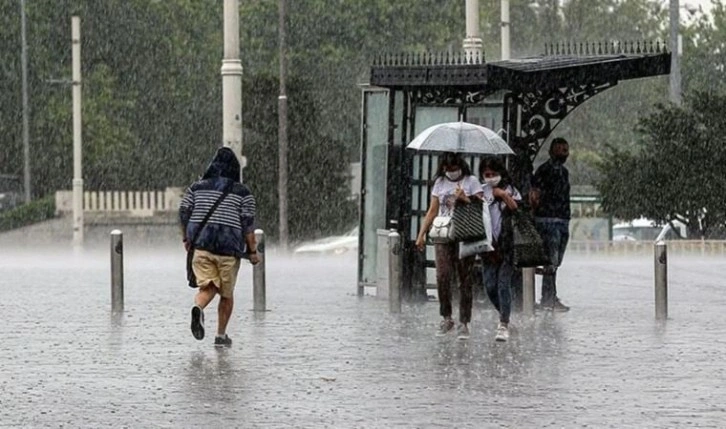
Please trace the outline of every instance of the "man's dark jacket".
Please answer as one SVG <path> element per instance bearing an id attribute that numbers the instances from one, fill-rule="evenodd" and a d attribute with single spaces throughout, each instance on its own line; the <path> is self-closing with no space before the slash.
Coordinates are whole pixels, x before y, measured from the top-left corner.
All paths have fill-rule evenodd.
<path id="1" fill-rule="evenodd" d="M 239 257 L 245 256 L 246 250 L 244 235 L 254 232 L 254 221 L 256 207 L 254 197 L 248 188 L 240 182 L 240 165 L 233 151 L 226 147 L 219 149 L 201 179 L 190 186 L 186 191 L 179 208 L 179 217 L 185 232 L 185 238 L 191 240 L 195 235 L 202 221 L 214 203 L 226 189 L 230 192 L 217 207 L 197 238 L 192 244 L 194 248 L 208 251 L 214 254 Z"/>

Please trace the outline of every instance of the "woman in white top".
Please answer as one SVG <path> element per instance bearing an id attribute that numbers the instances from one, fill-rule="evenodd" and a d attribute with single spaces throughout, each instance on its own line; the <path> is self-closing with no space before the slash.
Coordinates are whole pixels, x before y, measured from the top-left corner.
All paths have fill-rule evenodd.
<path id="1" fill-rule="evenodd" d="M 518 209 L 518 203 L 523 199 L 517 189 L 512 185 L 512 181 L 503 163 L 494 157 L 487 157 L 482 160 L 479 167 L 479 175 L 483 182 L 484 201 L 489 204 L 489 209 L 492 225 L 492 243 L 495 250 L 482 255 L 483 261 L 482 275 L 488 297 L 500 314 L 500 320 L 495 337 L 495 341 L 506 341 L 509 337 L 509 324 L 512 304 L 511 287 L 514 273 L 513 262 L 513 247 L 510 224 L 507 218 L 508 214 Z"/>
<path id="2" fill-rule="evenodd" d="M 456 202 L 470 203 L 471 198 L 481 198 L 482 194 L 481 184 L 477 178 L 472 175 L 468 165 L 459 154 L 448 152 L 440 156 L 440 163 L 434 179 L 431 202 L 416 241 L 416 246 L 421 251 L 425 250 L 426 242 L 426 235 L 430 228 L 435 217 L 440 216 L 451 216 Z M 452 242 L 435 244 L 436 279 L 440 306 L 440 313 L 444 320 L 440 323 L 439 335 L 444 335 L 451 331 L 455 324 L 452 317 L 450 274 L 454 269 L 459 274 L 460 300 L 459 318 L 461 323 L 458 330 L 459 339 L 468 339 L 469 335 L 468 325 L 471 319 L 473 296 L 473 272 L 474 256 L 458 259 L 458 243 Z"/>

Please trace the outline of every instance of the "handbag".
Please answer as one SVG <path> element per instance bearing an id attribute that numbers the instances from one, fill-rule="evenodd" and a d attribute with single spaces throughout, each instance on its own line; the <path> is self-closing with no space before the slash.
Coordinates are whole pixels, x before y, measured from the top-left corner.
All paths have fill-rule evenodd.
<path id="1" fill-rule="evenodd" d="M 495 253 L 495 249 L 492 245 L 492 232 L 491 215 L 489 209 L 489 205 L 485 203 L 482 206 L 482 210 L 481 214 L 485 232 L 484 236 L 475 241 L 467 242 L 459 242 L 459 258 L 461 259 L 478 254 L 485 256 L 482 254 L 487 254 Z"/>
<path id="2" fill-rule="evenodd" d="M 428 234 L 429 238 L 435 243 L 447 243 L 453 241 L 452 216 L 438 216 L 434 218 Z"/>
<path id="3" fill-rule="evenodd" d="M 189 240 L 190 246 L 187 252 L 186 266 L 188 286 L 192 288 L 198 288 L 197 280 L 193 270 L 193 257 L 195 249 L 194 244 L 203 229 L 215 210 L 226 196 L 230 193 L 232 186 L 228 185 L 222 193 L 217 199 L 206 214 L 199 226 L 194 236 L 190 242 Z"/>
<path id="4" fill-rule="evenodd" d="M 486 238 L 486 230 L 484 225 L 483 216 L 485 202 L 478 198 L 471 198 L 469 204 L 458 200 L 455 205 L 452 217 L 453 229 L 453 240 L 460 242 L 469 242 L 481 240 Z"/>
<path id="5" fill-rule="evenodd" d="M 551 262 L 545 250 L 544 244 L 541 236 L 535 227 L 534 220 L 530 212 L 522 209 L 514 211 L 511 215 L 513 262 L 514 268 L 521 268 L 551 265 Z"/>

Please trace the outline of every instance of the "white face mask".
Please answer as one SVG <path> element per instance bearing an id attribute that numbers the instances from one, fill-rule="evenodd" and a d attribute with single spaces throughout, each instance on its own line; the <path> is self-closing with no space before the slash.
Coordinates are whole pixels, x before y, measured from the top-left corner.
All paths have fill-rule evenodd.
<path id="1" fill-rule="evenodd" d="M 460 170 L 450 171 L 445 173 L 447 178 L 452 181 L 454 181 L 458 180 L 461 176 L 461 170 L 459 169 Z"/>
<path id="2" fill-rule="evenodd" d="M 494 176 L 489 178 L 485 178 L 484 180 L 486 184 L 492 187 L 496 187 L 500 182 L 501 180 L 501 176 L 499 175 Z"/>

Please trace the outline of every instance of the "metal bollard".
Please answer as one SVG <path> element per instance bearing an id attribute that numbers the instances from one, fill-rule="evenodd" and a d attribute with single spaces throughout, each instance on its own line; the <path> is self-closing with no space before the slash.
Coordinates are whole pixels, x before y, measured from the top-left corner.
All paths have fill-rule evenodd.
<path id="1" fill-rule="evenodd" d="M 259 263 L 253 267 L 253 311 L 258 312 L 266 312 L 266 285 L 265 262 L 266 258 L 262 255 Z M 264 232 L 260 229 L 256 229 L 255 234 L 258 252 L 261 250 L 264 242 Z"/>
<path id="2" fill-rule="evenodd" d="M 124 290 L 123 267 L 123 236 L 121 230 L 113 230 L 111 233 L 111 245 L 110 249 L 111 257 L 111 288 L 112 310 L 113 313 L 120 313 L 124 311 Z"/>
<path id="3" fill-rule="evenodd" d="M 667 243 L 664 241 L 658 241 L 654 247 L 655 279 L 655 311 L 657 320 L 666 320 L 668 311 L 667 271 Z"/>
<path id="4" fill-rule="evenodd" d="M 400 234 L 392 229 L 388 236 L 389 258 L 389 309 L 390 313 L 401 313 L 401 285 L 402 263 L 402 258 Z"/>
<path id="5" fill-rule="evenodd" d="M 522 310 L 524 315 L 533 316 L 535 313 L 535 268 L 523 268 L 522 271 Z"/>

